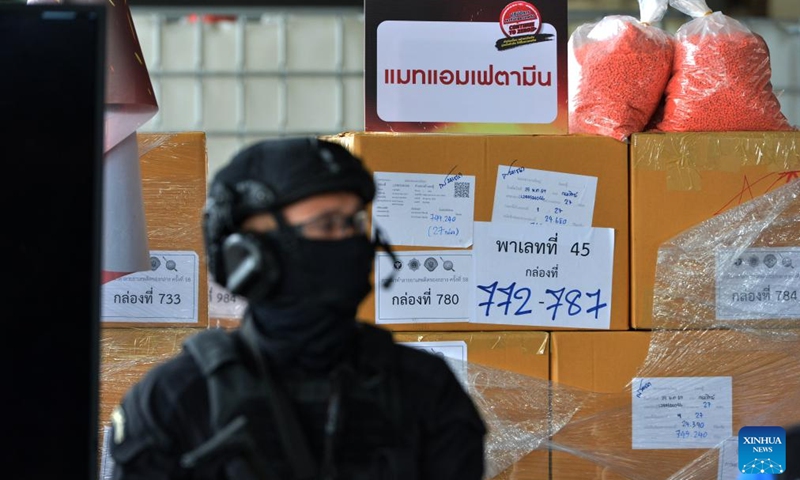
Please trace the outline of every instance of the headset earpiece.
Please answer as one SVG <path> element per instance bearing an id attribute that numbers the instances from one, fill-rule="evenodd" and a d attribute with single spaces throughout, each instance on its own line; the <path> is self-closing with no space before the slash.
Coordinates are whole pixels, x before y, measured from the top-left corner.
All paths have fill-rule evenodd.
<path id="1" fill-rule="evenodd" d="M 235 233 L 228 236 L 222 244 L 222 255 L 226 277 L 225 288 L 231 293 L 245 297 L 250 301 L 257 299 L 267 299 L 276 292 L 280 278 L 280 268 L 272 246 L 249 233 Z"/>
<path id="2" fill-rule="evenodd" d="M 275 290 L 279 281 L 280 274 L 276 257 L 271 246 L 248 234 L 235 233 L 237 223 L 250 212 L 268 211 L 275 202 L 275 194 L 267 185 L 253 180 L 244 180 L 231 187 L 221 182 L 213 184 L 204 211 L 203 232 L 206 238 L 206 243 L 209 272 L 215 281 L 232 293 L 247 298 L 262 298 Z"/>

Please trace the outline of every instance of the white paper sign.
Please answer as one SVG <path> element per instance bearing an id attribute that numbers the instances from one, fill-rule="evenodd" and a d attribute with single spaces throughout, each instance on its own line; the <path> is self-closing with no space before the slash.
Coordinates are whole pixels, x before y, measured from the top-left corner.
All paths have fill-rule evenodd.
<path id="1" fill-rule="evenodd" d="M 720 449 L 718 465 L 718 480 L 735 480 L 740 478 L 738 467 L 738 437 L 735 436 L 724 441 L 721 446 Z"/>
<path id="2" fill-rule="evenodd" d="M 632 385 L 632 449 L 683 449 L 712 448 L 732 436 L 732 377 L 652 377 L 650 378 L 634 378 Z"/>
<path id="3" fill-rule="evenodd" d="M 388 238 L 389 242 L 395 245 L 411 245 L 431 247 L 469 247 L 473 241 L 475 177 L 458 174 L 454 167 L 454 171 L 446 174 L 431 174 L 376 172 L 374 176 L 377 187 L 377 194 L 372 206 L 372 215 L 373 225 L 379 226 Z"/>
<path id="4" fill-rule="evenodd" d="M 497 222 L 522 222 L 535 225 L 580 226 L 591 227 L 597 187 L 597 177 L 570 174 L 532 169 L 512 165 L 502 165 L 498 166 L 492 221 Z"/>
<path id="5" fill-rule="evenodd" d="M 719 320 L 754 319 L 800 319 L 800 248 L 775 247 L 773 248 L 751 248 L 738 255 L 731 249 L 719 249 L 716 253 L 716 279 L 717 283 L 716 314 Z"/>
<path id="6" fill-rule="evenodd" d="M 375 278 L 378 283 L 394 274 L 394 280 L 388 288 L 375 288 L 376 324 L 408 323 L 469 322 L 473 311 L 471 299 L 474 283 L 472 253 L 468 251 L 449 251 L 438 251 L 395 252 L 396 262 L 386 253 L 377 253 L 375 265 Z"/>
<path id="7" fill-rule="evenodd" d="M 539 33 L 553 35 L 552 40 L 500 51 L 494 46 L 503 35 L 497 22 L 397 21 L 381 21 L 377 30 L 377 114 L 383 120 L 389 122 L 405 122 L 550 123 L 556 119 L 558 112 L 558 39 L 555 27 L 544 22 Z"/>
<path id="8" fill-rule="evenodd" d="M 247 300 L 243 297 L 231 293 L 217 283 L 209 279 L 209 291 L 208 295 L 209 305 L 209 318 L 238 319 L 243 318 L 247 304 Z"/>
<path id="9" fill-rule="evenodd" d="M 102 304 L 101 321 L 108 322 L 198 323 L 198 294 L 199 262 L 197 253 L 192 251 L 150 251 L 151 270 L 147 272 L 137 272 L 106 283 L 102 286 Z"/>
<path id="10" fill-rule="evenodd" d="M 569 227 L 558 228 L 502 223 L 476 222 L 473 252 L 475 265 L 474 322 L 481 323 L 600 329 L 609 329 L 610 323 L 614 245 L 614 229 Z"/>

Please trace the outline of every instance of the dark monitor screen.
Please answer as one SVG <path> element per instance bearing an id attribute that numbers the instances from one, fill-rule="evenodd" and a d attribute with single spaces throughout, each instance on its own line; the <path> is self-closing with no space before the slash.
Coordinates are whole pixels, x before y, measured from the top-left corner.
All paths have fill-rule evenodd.
<path id="1" fill-rule="evenodd" d="M 105 6 L 55 6 L 0 4 L 0 167 L 2 171 L 2 224 L 0 251 L 3 255 L 2 334 L 2 435 L 5 441 L 0 460 L 0 477 L 15 480 L 58 478 L 96 480 L 99 341 L 103 109 L 105 60 Z"/>

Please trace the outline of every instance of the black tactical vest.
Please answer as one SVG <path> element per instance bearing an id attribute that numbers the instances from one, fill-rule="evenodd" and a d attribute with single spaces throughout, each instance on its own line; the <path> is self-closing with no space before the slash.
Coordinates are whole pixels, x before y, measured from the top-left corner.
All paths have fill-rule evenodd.
<path id="1" fill-rule="evenodd" d="M 190 338 L 184 346 L 196 361 L 207 380 L 212 437 L 182 458 L 183 467 L 221 470 L 231 480 L 412 480 L 416 479 L 417 433 L 404 416 L 394 363 L 395 347 L 390 333 L 366 324 L 360 325 L 357 343 L 358 352 L 353 361 L 343 363 L 326 377 L 276 379 L 266 360 L 248 338 L 255 334 L 245 321 L 240 331 L 208 330 Z"/>

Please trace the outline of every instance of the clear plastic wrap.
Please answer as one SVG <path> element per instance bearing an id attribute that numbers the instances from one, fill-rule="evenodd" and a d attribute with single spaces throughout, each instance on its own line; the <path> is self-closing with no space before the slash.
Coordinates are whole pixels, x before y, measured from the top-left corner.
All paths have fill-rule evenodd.
<path id="1" fill-rule="evenodd" d="M 200 256 L 204 251 L 201 226 L 202 212 L 206 195 L 207 167 L 206 136 L 204 132 L 171 132 L 167 133 L 138 133 L 139 154 L 142 171 L 142 185 L 148 229 L 148 237 L 151 249 L 182 249 L 196 251 Z"/>
<path id="2" fill-rule="evenodd" d="M 538 447 L 569 455 L 577 465 L 581 462 L 595 467 L 596 476 L 577 469 L 551 477 L 560 479 L 617 478 L 652 480 L 736 479 L 720 467 L 720 453 L 728 441 L 735 440 L 738 430 L 744 426 L 792 426 L 800 424 L 800 303 L 800 273 L 795 259 L 800 253 L 800 182 L 794 181 L 706 221 L 665 243 L 659 251 L 655 303 L 655 323 L 647 355 L 643 363 L 635 368 L 635 378 L 729 378 L 731 383 L 731 436 L 711 448 L 633 448 L 632 388 L 642 388 L 640 383 L 629 383 L 625 390 L 618 393 L 598 393 L 568 388 L 555 383 L 550 386 L 551 405 L 572 405 L 575 409 L 559 429 L 556 421 L 551 437 Z M 517 441 L 500 433 L 506 443 L 513 444 Z M 509 394 L 508 401 L 518 403 L 516 396 Z M 750 268 L 750 274 L 742 275 L 742 268 Z M 768 259 L 775 254 L 777 262 Z"/>
<path id="3" fill-rule="evenodd" d="M 623 141 L 633 133 L 644 131 L 662 101 L 663 94 L 671 73 L 673 58 L 673 42 L 670 35 L 655 25 L 662 19 L 667 9 L 667 0 L 640 0 L 641 21 L 626 15 L 609 15 L 594 23 L 588 23 L 580 26 L 573 32 L 568 43 L 569 61 L 569 132 L 575 134 L 594 134 L 607 136 Z"/>
<path id="4" fill-rule="evenodd" d="M 712 12 L 704 0 L 670 0 L 670 5 L 694 18 L 680 27 L 675 34 L 675 52 L 673 74 L 666 88 L 663 116 L 654 127 L 658 130 L 668 132 L 713 131 L 786 131 L 794 129 L 781 111 L 781 106 L 773 90 L 770 54 L 766 42 L 740 22 L 719 12 Z"/>
<path id="5" fill-rule="evenodd" d="M 529 479 L 546 478 L 547 472 L 515 470 L 515 463 L 535 450 L 547 452 L 550 434 L 566 427 L 572 420 L 574 415 L 582 409 L 584 402 L 591 400 L 591 395 L 576 389 L 561 386 L 545 380 L 477 364 L 449 360 L 453 369 L 467 371 L 465 387 L 481 412 L 488 431 L 485 450 L 486 468 L 484 479 Z"/>
<path id="6" fill-rule="evenodd" d="M 125 393 L 152 368 L 180 352 L 183 340 L 199 331 L 195 328 L 145 328 L 105 328 L 101 329 L 100 350 L 100 394 L 99 423 L 101 430 L 110 424 L 110 415 L 116 405 L 118 405 Z"/>

